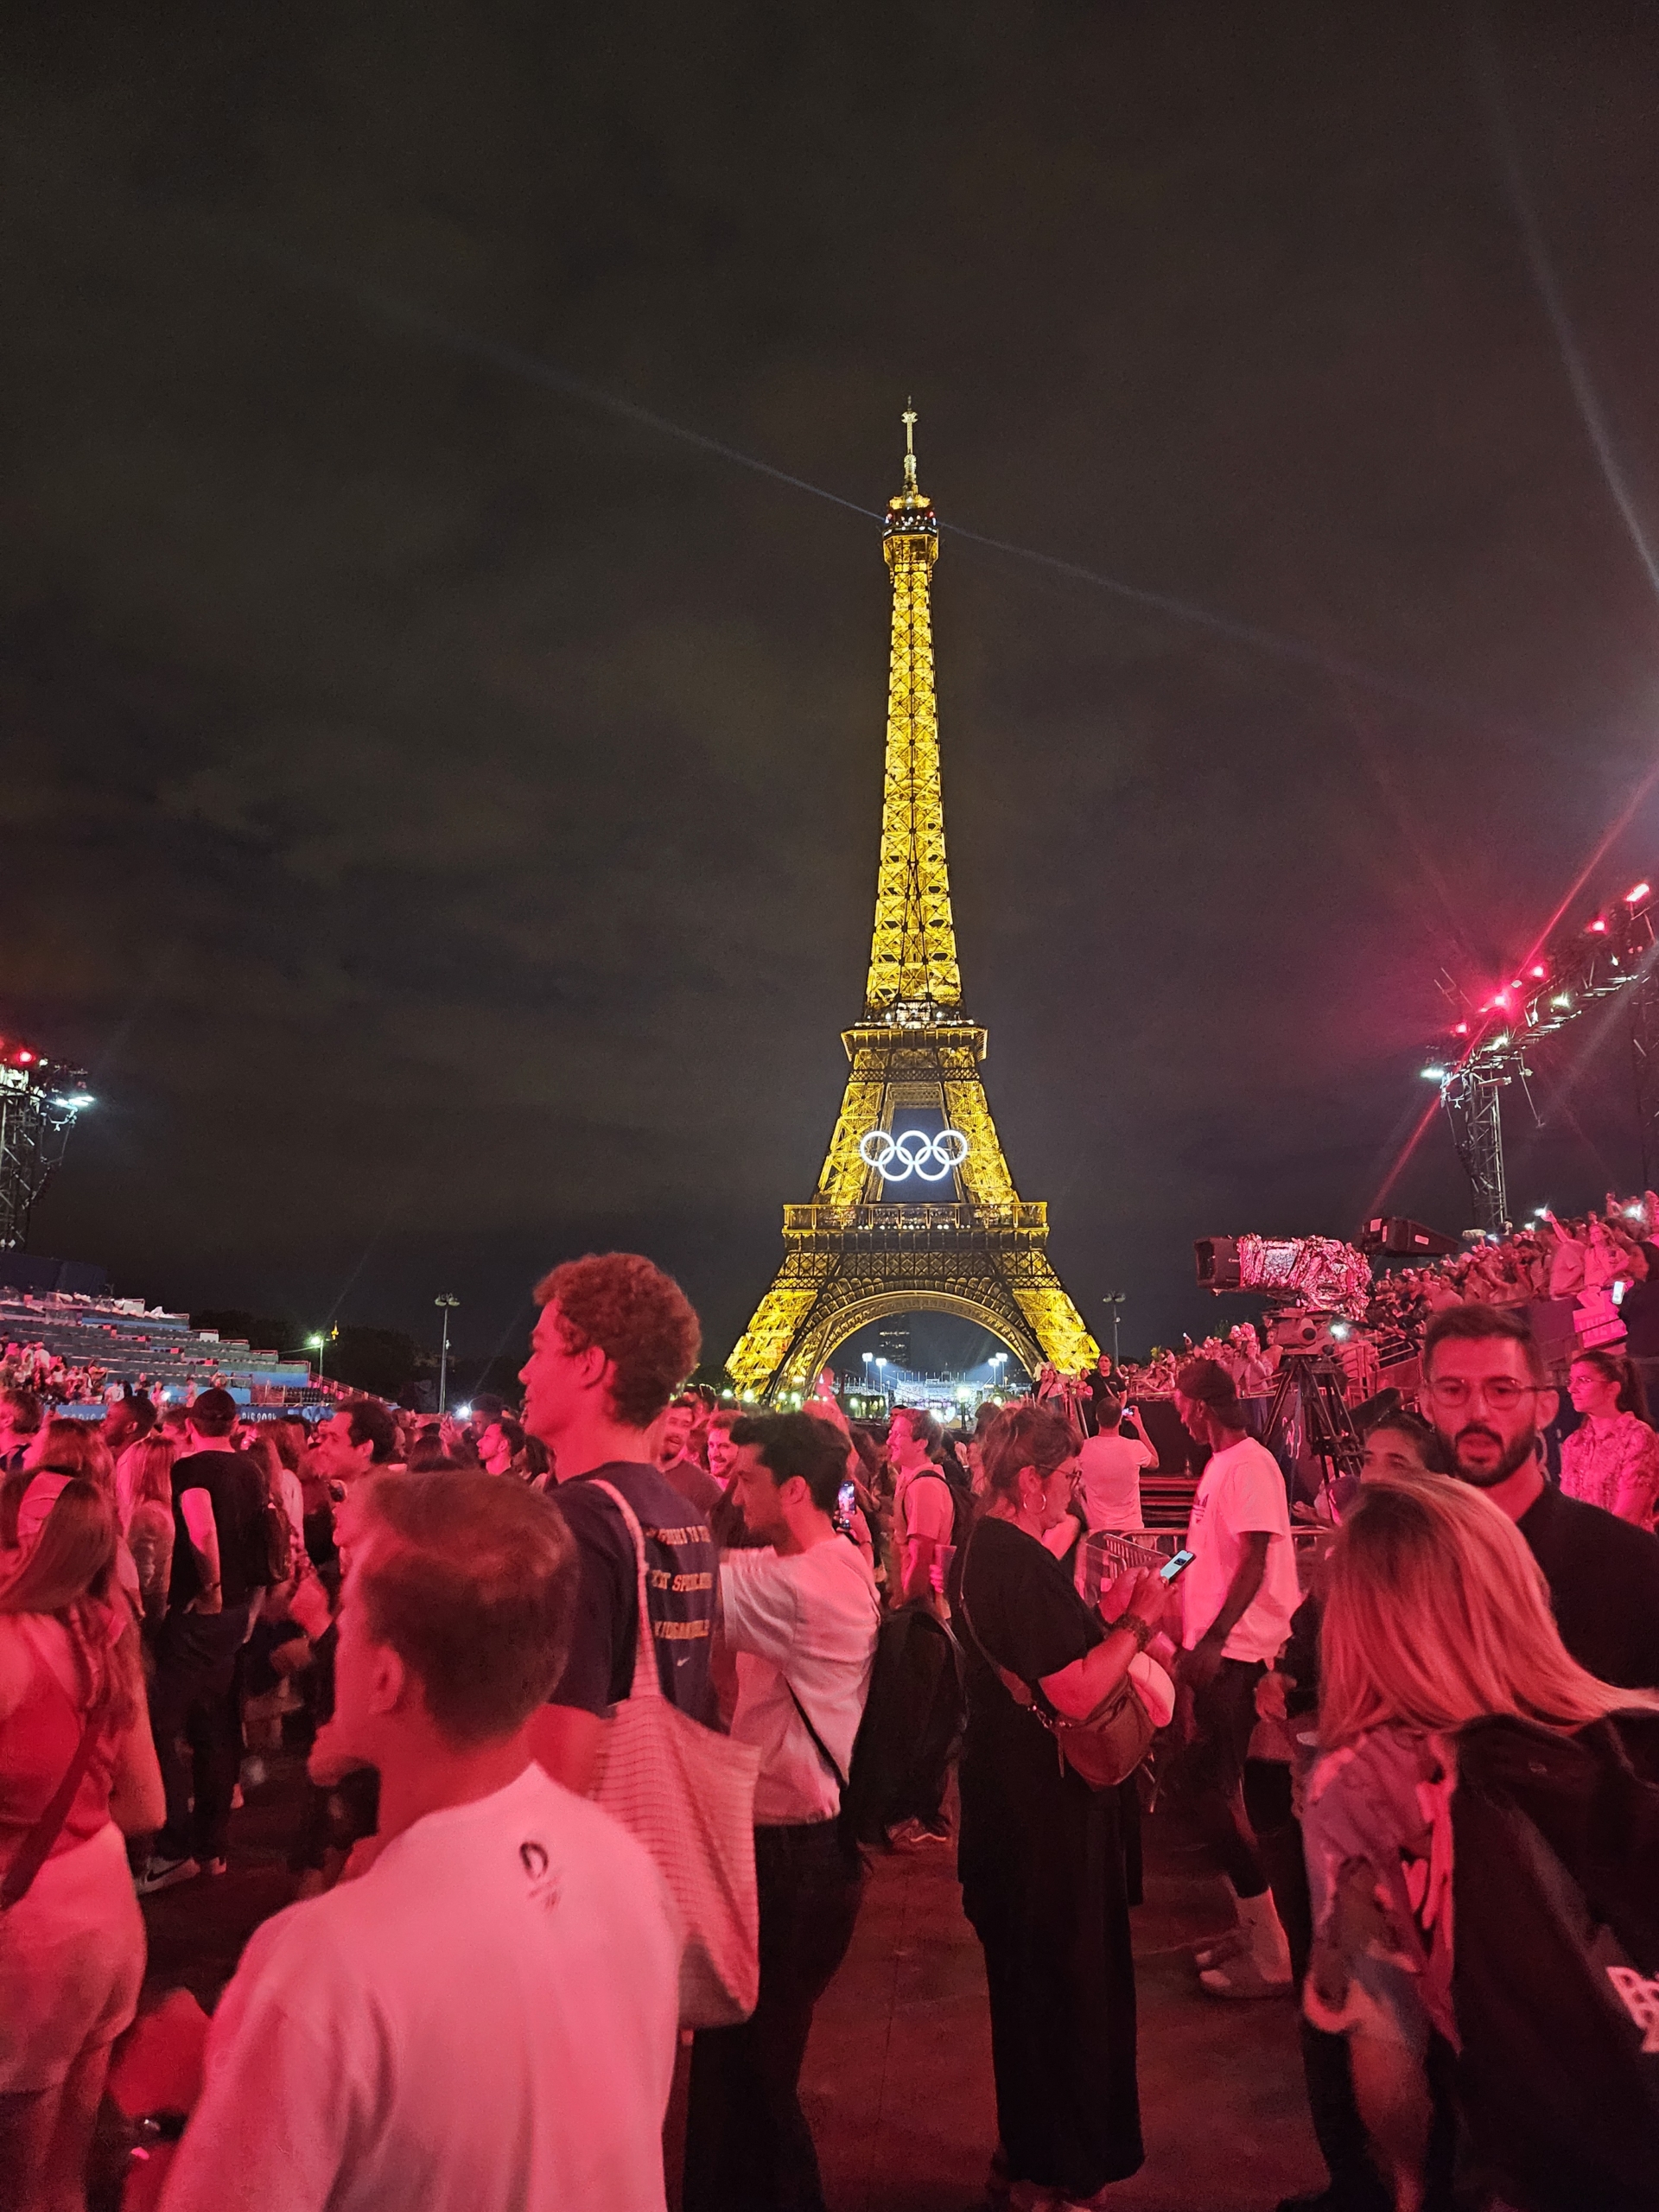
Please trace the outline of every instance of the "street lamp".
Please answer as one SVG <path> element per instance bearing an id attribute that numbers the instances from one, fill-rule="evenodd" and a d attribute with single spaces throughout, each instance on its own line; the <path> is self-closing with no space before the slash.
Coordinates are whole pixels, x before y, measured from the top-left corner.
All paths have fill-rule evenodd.
<path id="1" fill-rule="evenodd" d="M 306 1339 L 308 1346 L 315 1350 L 317 1354 L 317 1370 L 319 1381 L 323 1379 L 326 1371 L 325 1365 L 327 1347 L 331 1341 L 338 1338 L 339 1332 L 337 1325 L 327 1332 L 312 1333 Z"/>
<path id="2" fill-rule="evenodd" d="M 1103 1301 L 1110 1306 L 1113 1334 L 1113 1366 L 1116 1370 L 1119 1364 L 1119 1333 L 1122 1306 L 1126 1302 L 1127 1294 L 1121 1290 L 1105 1295 Z"/>
<path id="3" fill-rule="evenodd" d="M 441 1417 L 447 1410 L 447 1364 L 450 1314 L 461 1303 L 458 1297 L 451 1294 L 442 1294 L 435 1298 L 435 1306 L 442 1312 L 442 1332 L 438 1413 Z"/>

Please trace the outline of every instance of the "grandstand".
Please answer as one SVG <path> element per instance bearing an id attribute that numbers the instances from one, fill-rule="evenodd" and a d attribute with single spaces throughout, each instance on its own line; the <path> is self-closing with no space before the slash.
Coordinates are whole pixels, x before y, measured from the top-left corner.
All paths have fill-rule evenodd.
<path id="1" fill-rule="evenodd" d="M 141 1300 L 59 1292 L 38 1295 L 0 1287 L 0 1339 L 9 1357 L 38 1345 L 72 1369 L 102 1370 L 99 1395 L 112 1384 L 146 1384 L 153 1395 L 181 1398 L 191 1389 L 221 1384 L 243 1403 L 273 1405 L 304 1403 L 328 1392 L 314 1382 L 308 1363 L 191 1326 L 187 1315 L 145 1307 Z"/>

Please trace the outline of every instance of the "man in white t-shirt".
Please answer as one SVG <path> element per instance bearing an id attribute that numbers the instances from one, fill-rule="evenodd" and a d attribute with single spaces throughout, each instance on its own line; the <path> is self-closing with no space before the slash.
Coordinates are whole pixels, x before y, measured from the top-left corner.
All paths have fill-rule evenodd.
<path id="1" fill-rule="evenodd" d="M 1139 1479 L 1141 1470 L 1156 1465 L 1159 1459 L 1137 1408 L 1130 1408 L 1128 1415 L 1135 1434 L 1126 1438 L 1119 1433 L 1124 1408 L 1119 1399 L 1107 1395 L 1098 1402 L 1098 1433 L 1085 1440 L 1079 1454 L 1079 1486 L 1089 1531 L 1125 1531 L 1144 1528 Z"/>
<path id="2" fill-rule="evenodd" d="M 525 2207 L 582 2207 L 582 2212 L 661 2212 L 665 2198 L 660 2137 L 677 2050 L 679 1932 L 661 1877 L 643 1847 L 605 1813 L 550 1780 L 531 1758 L 527 1725 L 558 1676 L 577 1586 L 575 1546 L 555 1505 L 537 1492 L 479 1473 L 371 1479 L 352 1496 L 350 1559 L 339 1618 L 336 1713 L 318 1738 L 317 1757 L 372 1764 L 380 1774 L 379 1827 L 366 1872 L 265 1923 L 252 1936 L 207 2035 L 204 2087 L 168 2178 L 163 2212 L 519 2212 Z"/>
<path id="3" fill-rule="evenodd" d="M 731 1733 L 761 1750 L 754 1805 L 761 1982 L 754 2013 L 741 2025 L 699 2032 L 695 2039 L 688 2108 L 683 2199 L 685 2212 L 731 2212 L 734 2206 L 820 2212 L 824 2203 L 813 2142 L 797 2090 L 814 2007 L 849 1947 L 861 1892 L 861 1860 L 839 1832 L 837 1815 L 869 1685 L 880 1610 L 873 1573 L 861 1550 L 836 1529 L 832 1517 L 846 1466 L 846 1440 L 835 1427 L 799 1413 L 743 1419 L 732 1430 L 745 1525 L 766 1548 L 724 1552 L 721 1559 L 721 1637 L 736 1656 L 737 1699 Z"/>
<path id="4" fill-rule="evenodd" d="M 1241 1942 L 1236 1956 L 1214 1959 L 1199 1977 L 1215 1996 L 1252 1996 L 1287 1991 L 1292 1980 L 1288 1950 L 1243 1802 L 1243 1765 L 1255 1722 L 1255 1686 L 1283 1645 L 1300 1599 L 1283 1474 L 1266 1448 L 1249 1436 L 1233 1377 L 1213 1359 L 1186 1361 L 1176 1376 L 1176 1408 L 1190 1435 L 1211 1447 L 1192 1508 L 1185 1545 L 1196 1556 L 1178 1585 L 1182 1600 L 1181 1705 L 1187 1738 L 1174 1786 L 1198 1821 L 1236 1899 Z"/>

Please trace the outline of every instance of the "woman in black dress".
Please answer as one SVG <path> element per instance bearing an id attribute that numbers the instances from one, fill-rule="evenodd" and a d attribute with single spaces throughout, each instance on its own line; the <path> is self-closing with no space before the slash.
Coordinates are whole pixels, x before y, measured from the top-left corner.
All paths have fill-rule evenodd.
<path id="1" fill-rule="evenodd" d="M 1142 2162 L 1135 2063 L 1135 2001 L 1119 1792 L 1093 1789 L 1060 1763 L 1054 1737 L 1030 1707 L 1019 1703 L 989 1662 L 1020 1678 L 1048 1713 L 1085 1719 L 1119 1682 L 1158 1624 L 1166 1592 L 1154 1569 L 1135 1578 L 1126 1611 L 1109 1627 L 1090 1611 L 1040 1538 L 1065 1516 L 1076 1470 L 1076 1443 L 1065 1419 L 1040 1406 L 1023 1406 L 1002 1417 L 984 1446 L 988 1498 L 959 1560 L 954 1605 L 966 1660 L 968 1719 L 962 1759 L 959 1868 L 965 1910 L 985 1952 L 1001 2150 L 992 2194 L 1023 2212 L 1107 2203 L 1106 2185 L 1135 2172 Z"/>

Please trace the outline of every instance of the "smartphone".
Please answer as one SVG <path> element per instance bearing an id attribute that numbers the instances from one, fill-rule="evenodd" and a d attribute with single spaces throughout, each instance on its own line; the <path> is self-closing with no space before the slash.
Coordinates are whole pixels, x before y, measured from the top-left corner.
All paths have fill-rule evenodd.
<path id="1" fill-rule="evenodd" d="M 1166 1584 L 1172 1584 L 1193 1563 L 1196 1554 L 1190 1549 L 1182 1548 L 1160 1571 L 1159 1579 Z"/>
<path id="2" fill-rule="evenodd" d="M 849 1478 L 842 1482 L 839 1490 L 836 1512 L 834 1517 L 836 1525 L 844 1533 L 850 1533 L 852 1527 L 852 1517 L 856 1507 L 856 1493 L 855 1483 Z"/>

